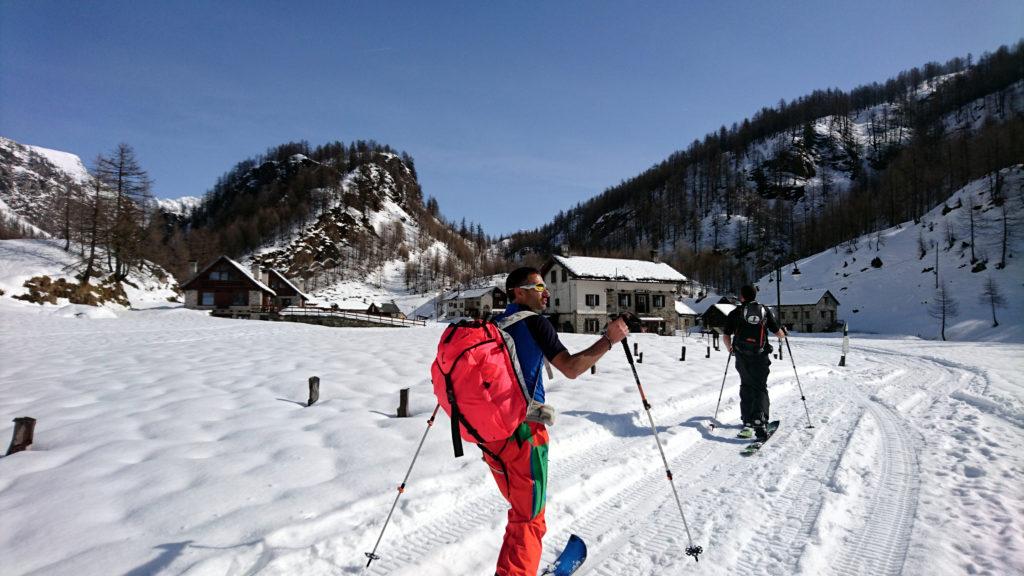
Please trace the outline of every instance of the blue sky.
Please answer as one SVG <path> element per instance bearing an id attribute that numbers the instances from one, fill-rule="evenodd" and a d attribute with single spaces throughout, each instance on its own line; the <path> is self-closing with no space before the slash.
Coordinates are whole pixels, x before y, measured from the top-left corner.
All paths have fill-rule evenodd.
<path id="1" fill-rule="evenodd" d="M 46 1 L 0 0 L 0 134 L 16 141 L 77 153 L 87 164 L 122 141 L 131 144 L 154 181 L 157 197 L 199 196 L 236 163 L 283 142 L 373 139 L 413 155 L 425 194 L 436 197 L 446 217 L 480 222 L 490 235 L 540 226 L 557 213 L 633 176 L 710 131 L 752 115 L 758 109 L 826 87 L 848 88 L 886 79 L 904 69 L 971 53 L 976 56 L 1024 37 L 1024 1 L 830 2 L 428 2 Z"/>

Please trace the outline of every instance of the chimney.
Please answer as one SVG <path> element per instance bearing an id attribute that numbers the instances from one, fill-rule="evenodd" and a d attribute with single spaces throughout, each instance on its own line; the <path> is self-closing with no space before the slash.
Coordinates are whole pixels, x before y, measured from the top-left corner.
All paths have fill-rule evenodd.
<path id="1" fill-rule="evenodd" d="M 651 261 L 655 263 L 659 263 L 660 262 L 658 252 L 657 250 L 651 250 L 650 253 L 650 257 Z"/>
<path id="2" fill-rule="evenodd" d="M 260 265 L 258 261 L 254 260 L 251 265 L 251 273 L 252 277 L 258 281 L 260 281 L 261 275 Z"/>
<path id="3" fill-rule="evenodd" d="M 189 271 L 192 276 L 195 276 L 198 272 L 198 262 L 195 260 L 190 260 L 189 263 Z"/>
<path id="4" fill-rule="evenodd" d="M 569 245 L 567 244 L 561 244 L 559 247 L 559 252 L 561 256 L 566 257 L 570 257 L 570 252 Z"/>

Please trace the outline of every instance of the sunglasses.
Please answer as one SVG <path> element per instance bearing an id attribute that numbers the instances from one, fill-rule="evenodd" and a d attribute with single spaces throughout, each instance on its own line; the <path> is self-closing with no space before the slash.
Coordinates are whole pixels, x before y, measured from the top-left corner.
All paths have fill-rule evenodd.
<path id="1" fill-rule="evenodd" d="M 516 287 L 525 290 L 534 290 L 538 292 L 542 292 L 546 290 L 546 285 L 543 283 L 537 283 L 533 284 L 529 284 L 518 286 Z"/>

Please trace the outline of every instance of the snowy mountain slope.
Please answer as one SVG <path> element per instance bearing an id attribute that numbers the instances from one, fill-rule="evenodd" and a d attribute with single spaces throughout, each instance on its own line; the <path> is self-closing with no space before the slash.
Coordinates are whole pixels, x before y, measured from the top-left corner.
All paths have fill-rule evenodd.
<path id="1" fill-rule="evenodd" d="M 186 217 L 201 204 L 202 199 L 194 196 L 183 196 L 183 197 L 171 199 L 155 199 L 156 204 L 158 209 L 164 213 L 174 215 L 180 217 Z"/>
<path id="2" fill-rule="evenodd" d="M 949 200 L 926 214 L 917 225 L 911 222 L 859 238 L 855 241 L 797 261 L 800 275 L 794 277 L 791 263 L 783 267 L 782 290 L 828 289 L 840 302 L 839 317 L 847 321 L 852 331 L 885 334 L 906 334 L 931 339 L 939 337 L 940 321 L 929 317 L 928 310 L 935 297 L 935 267 L 938 254 L 938 281 L 949 289 L 959 304 L 959 315 L 947 322 L 946 334 L 949 339 L 974 340 L 1024 341 L 1024 281 L 1024 264 L 1020 256 L 1024 248 L 1024 237 L 1010 233 L 1005 269 L 998 268 L 1002 253 L 1003 210 L 992 202 L 993 177 L 974 182 L 953 194 Z M 1010 230 L 1021 230 L 1020 215 L 1024 209 L 1024 165 L 1001 170 Z M 993 329 L 991 305 L 980 296 L 989 277 L 995 281 L 1007 304 L 995 311 L 999 326 Z M 773 304 L 776 298 L 773 273 L 760 278 L 758 285 L 763 303 Z M 969 208 L 975 206 L 975 263 L 971 263 Z M 881 261 L 881 268 L 871 265 L 875 257 Z M 927 252 L 921 257 L 922 245 Z"/>
<path id="3" fill-rule="evenodd" d="M 33 449 L 0 460 L 0 550 L 11 573 L 140 574 L 377 574 L 425 576 L 490 573 L 504 529 L 505 508 L 485 466 L 475 456 L 454 460 L 443 414 L 428 437 L 371 569 L 362 569 L 434 405 L 427 372 L 442 326 L 402 329 L 336 329 L 297 324 L 224 320 L 181 309 L 130 312 L 102 322 L 47 316 L 0 299 L 0 413 L 38 417 Z M 552 433 L 546 562 L 572 531 L 585 537 L 591 550 L 581 575 L 788 575 L 1021 573 L 1024 523 L 1018 511 L 1024 496 L 1015 473 L 1024 466 L 1024 391 L 1019 380 L 1021 345 L 854 338 L 847 368 L 836 367 L 841 345 L 837 337 L 794 337 L 791 350 L 800 374 L 799 387 L 789 360 L 775 363 L 770 379 L 773 413 L 784 425 L 761 454 L 748 459 L 738 456 L 736 375 L 730 368 L 717 429 L 709 432 L 726 354 L 678 362 L 679 339 L 635 334 L 645 360 L 638 366 L 693 535 L 705 551 L 698 565 L 683 554 L 687 541 L 629 369 L 618 346 L 602 360 L 595 375 L 551 381 L 548 399 L 561 411 Z M 399 388 L 411 387 L 413 419 L 392 418 Z M 306 377 L 321 376 L 321 400 L 306 409 Z M 572 351 L 588 346 L 593 336 L 564 335 Z"/>
<path id="4" fill-rule="evenodd" d="M 51 236 L 49 233 L 34 225 L 27 219 L 9 207 L 4 200 L 0 199 L 0 223 L 4 223 L 5 227 L 12 229 L 19 229 L 34 237 L 47 238 Z"/>
<path id="5" fill-rule="evenodd" d="M 768 198 L 782 197 L 796 202 L 794 212 L 798 220 L 811 212 L 817 212 L 832 198 L 842 198 L 853 183 L 853 174 L 884 162 L 884 158 L 910 141 L 913 131 L 905 125 L 907 113 L 899 103 L 884 103 L 851 113 L 849 117 L 826 116 L 809 123 L 814 142 L 808 141 L 808 132 L 792 133 L 788 131 L 776 134 L 757 142 L 742 152 L 737 163 L 740 177 L 759 187 L 762 195 Z M 986 122 L 1005 122 L 1016 115 L 1024 114 L 1024 79 L 1004 90 L 978 99 L 943 117 L 941 123 L 946 134 L 961 134 L 979 131 Z M 741 214 L 729 214 L 720 201 L 701 221 L 701 236 L 705 244 L 717 248 L 734 248 L 750 231 L 744 229 L 749 220 Z M 951 74 L 924 82 L 909 94 L 910 99 L 927 100 L 938 85 L 950 81 L 955 75 Z M 760 182 L 764 174 L 779 164 L 791 167 L 779 172 L 777 181 Z M 734 162 L 732 153 L 725 153 L 725 163 Z M 666 254 L 673 248 L 667 244 L 659 248 Z"/>
<path id="6" fill-rule="evenodd" d="M 19 143 L 4 137 L 0 136 L 0 200 L 6 207 L 3 212 L 12 212 L 17 215 L 20 221 L 49 232 L 53 222 L 52 214 L 58 197 L 66 192 L 69 187 L 82 186 L 89 177 L 88 171 L 78 156 L 68 153 Z"/>

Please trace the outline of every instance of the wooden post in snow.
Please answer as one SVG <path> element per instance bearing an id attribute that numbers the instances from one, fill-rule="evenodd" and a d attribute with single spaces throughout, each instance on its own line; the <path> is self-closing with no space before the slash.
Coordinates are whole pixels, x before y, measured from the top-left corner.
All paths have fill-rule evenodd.
<path id="1" fill-rule="evenodd" d="M 34 427 L 36 423 L 36 419 L 29 417 L 21 417 L 13 419 L 15 425 L 11 443 L 5 455 L 6 456 L 25 450 L 33 443 L 34 431 Z"/>
<path id="2" fill-rule="evenodd" d="M 397 417 L 402 418 L 409 417 L 409 409 L 408 405 L 409 401 L 409 388 L 400 389 L 400 400 L 399 405 L 397 411 Z"/>
<path id="3" fill-rule="evenodd" d="M 320 380 L 318 376 L 313 376 L 309 378 L 309 397 L 307 403 L 307 407 L 313 405 L 319 398 L 319 390 Z"/>
<path id="4" fill-rule="evenodd" d="M 848 353 L 849 347 L 848 327 L 848 323 L 844 323 L 842 354 L 838 365 L 841 367 L 846 367 L 846 357 Z"/>

